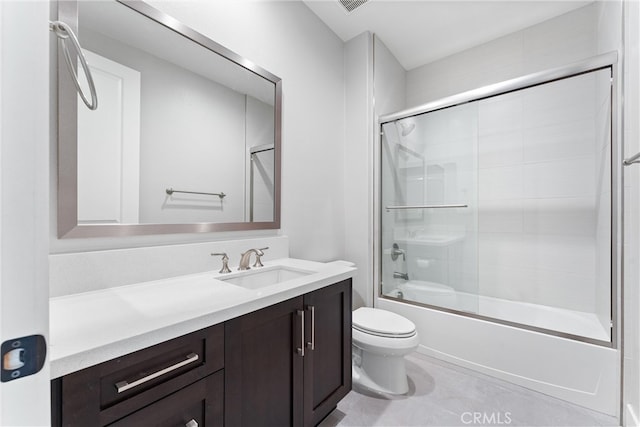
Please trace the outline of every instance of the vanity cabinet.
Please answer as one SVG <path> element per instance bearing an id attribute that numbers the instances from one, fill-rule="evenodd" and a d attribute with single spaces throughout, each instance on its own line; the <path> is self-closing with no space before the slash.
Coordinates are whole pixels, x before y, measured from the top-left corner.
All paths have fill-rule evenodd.
<path id="1" fill-rule="evenodd" d="M 224 349 L 224 325 L 216 325 L 103 363 L 65 376 L 52 382 L 52 424 L 66 426 L 138 426 L 142 425 L 173 426 L 184 425 L 190 427 L 223 425 Z"/>
<path id="2" fill-rule="evenodd" d="M 225 426 L 301 426 L 303 421 L 303 359 L 296 351 L 302 344 L 302 307 L 303 297 L 297 297 L 229 321 L 225 324 L 225 357 L 228 365 L 225 374 Z"/>
<path id="3" fill-rule="evenodd" d="M 351 279 L 338 283 L 226 322 L 225 330 L 225 426 L 315 426 L 331 412 L 351 388 Z"/>
<path id="4" fill-rule="evenodd" d="M 253 312 L 225 322 L 67 375 L 52 381 L 52 426 L 222 426 L 315 426 L 331 412 L 351 388 L 351 278 L 292 299 Z"/>
<path id="5" fill-rule="evenodd" d="M 307 339 L 307 346 L 304 358 L 304 425 L 315 426 L 330 413 L 352 388 L 352 366 L 351 362 L 352 348 L 351 320 L 352 310 L 352 298 L 351 279 L 336 284 L 304 295 L 304 305 L 308 313 L 312 306 L 311 321 L 306 320 L 305 324 L 309 329 L 306 336 L 311 337 L 313 341 Z M 308 343 L 313 342 L 312 347 Z"/>

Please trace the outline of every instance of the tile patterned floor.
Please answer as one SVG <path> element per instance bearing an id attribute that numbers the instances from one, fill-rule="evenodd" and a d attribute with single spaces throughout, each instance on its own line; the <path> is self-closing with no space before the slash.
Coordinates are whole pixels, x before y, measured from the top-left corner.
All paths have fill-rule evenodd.
<path id="1" fill-rule="evenodd" d="M 389 396 L 356 389 L 350 392 L 337 407 L 319 426 L 323 427 L 348 426 L 494 426 L 618 426 L 616 418 L 593 411 L 463 368 L 416 353 L 406 357 L 410 389 L 406 396 Z"/>

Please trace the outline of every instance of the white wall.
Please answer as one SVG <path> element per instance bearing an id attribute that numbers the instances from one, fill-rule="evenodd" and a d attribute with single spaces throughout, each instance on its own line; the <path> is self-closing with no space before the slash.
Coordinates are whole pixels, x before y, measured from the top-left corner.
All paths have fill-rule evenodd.
<path id="1" fill-rule="evenodd" d="M 640 245 L 640 165 L 636 164 L 623 168 L 624 190 L 624 297 L 623 305 L 624 315 L 623 380 L 623 426 L 640 426 L 640 326 Z M 624 50 L 625 59 L 624 66 L 624 142 L 623 157 L 627 158 L 640 152 L 640 123 L 637 118 L 640 114 L 640 85 L 637 77 L 640 73 L 640 2 L 624 2 L 625 19 Z"/>
<path id="2" fill-rule="evenodd" d="M 523 75 L 563 65 L 592 56 L 597 52 L 596 32 L 597 12 L 595 3 L 536 25 L 437 61 L 408 71 L 406 91 L 407 107 L 419 105 L 451 95 Z"/>
<path id="3" fill-rule="evenodd" d="M 0 2 L 0 204 L 2 211 L 0 218 L 0 342 L 38 333 L 48 339 L 48 260 L 47 219 L 49 206 L 47 180 L 49 151 L 48 147 L 49 45 L 55 38 L 48 31 L 49 3 L 44 1 L 27 2 Z M 48 363 L 38 374 L 0 384 L 0 425 L 26 426 L 50 425 L 50 380 Z"/>
<path id="4" fill-rule="evenodd" d="M 238 2 L 234 1 L 212 2 L 159 2 L 154 5 L 239 54 L 253 61 L 283 79 L 282 224 L 282 233 L 290 236 L 291 256 L 323 261 L 343 256 L 344 211 L 342 177 L 343 166 L 344 114 L 343 43 L 301 2 Z"/>
<path id="5" fill-rule="evenodd" d="M 290 236 L 291 256 L 320 261 L 344 258 L 344 198 L 343 194 L 344 164 L 344 73 L 343 43 L 301 2 L 268 2 L 206 1 L 154 2 L 154 6 L 283 79 L 282 178 L 282 228 L 280 233 Z M 126 238 L 56 239 L 55 211 L 51 223 L 51 252 L 54 253 L 234 239 L 278 234 L 273 231 L 224 233 L 188 235 L 145 236 Z M 52 162 L 52 207 L 56 204 L 55 191 L 56 167 Z M 56 140 L 53 136 L 52 145 L 54 151 Z"/>
<path id="6" fill-rule="evenodd" d="M 345 43 L 345 118 L 346 122 L 344 155 L 345 159 L 344 181 L 345 225 L 344 243 L 345 247 L 345 258 L 355 263 L 359 270 L 353 281 L 353 307 L 371 306 L 373 299 L 373 264 L 373 216 L 370 208 L 373 200 L 373 148 L 371 143 L 373 136 L 373 34 L 364 33 Z"/>
<path id="7" fill-rule="evenodd" d="M 406 107 L 407 103 L 406 93 L 405 89 L 408 84 L 407 75 L 404 69 L 379 37 L 374 37 L 374 90 L 375 112 L 376 120 L 380 116 L 398 111 Z"/>
<path id="8" fill-rule="evenodd" d="M 156 6 L 234 51 L 258 64 L 283 79 L 282 222 L 282 233 L 290 236 L 291 256 L 316 260 L 327 260 L 343 256 L 342 236 L 344 232 L 342 185 L 343 157 L 336 153 L 342 153 L 344 129 L 344 115 L 343 104 L 343 43 L 326 28 L 309 9 L 297 2 L 202 2 L 157 2 Z"/>

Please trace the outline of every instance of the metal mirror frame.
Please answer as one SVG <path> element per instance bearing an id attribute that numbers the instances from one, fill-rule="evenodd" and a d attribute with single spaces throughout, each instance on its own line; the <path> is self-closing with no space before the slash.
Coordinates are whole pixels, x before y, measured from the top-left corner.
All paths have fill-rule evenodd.
<path id="1" fill-rule="evenodd" d="M 279 229 L 281 218 L 281 133 L 282 111 L 282 80 L 278 77 L 196 31 L 172 17 L 139 0 L 115 0 L 119 3 L 139 13 L 161 25 L 185 37 L 211 51 L 273 83 L 275 88 L 274 121 L 274 219 L 269 222 L 237 222 L 221 223 L 207 222 L 176 224 L 78 224 L 77 125 L 78 102 L 76 89 L 71 76 L 66 69 L 62 49 L 57 49 L 58 110 L 57 195 L 57 234 L 59 238 L 106 237 L 119 237 L 139 235 L 194 233 Z M 57 6 L 58 20 L 65 22 L 77 33 L 78 27 L 78 2 L 74 0 L 59 0 Z"/>

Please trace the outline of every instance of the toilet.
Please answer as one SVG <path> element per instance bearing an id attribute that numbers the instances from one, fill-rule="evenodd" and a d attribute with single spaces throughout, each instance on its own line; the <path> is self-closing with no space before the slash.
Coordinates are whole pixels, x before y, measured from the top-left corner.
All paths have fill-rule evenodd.
<path id="1" fill-rule="evenodd" d="M 404 356 L 417 348 L 419 340 L 415 325 L 409 320 L 395 313 L 380 309 L 363 307 L 352 312 L 352 377 L 354 385 L 358 385 L 374 391 L 392 394 L 406 394 L 409 389 L 406 372 Z"/>

